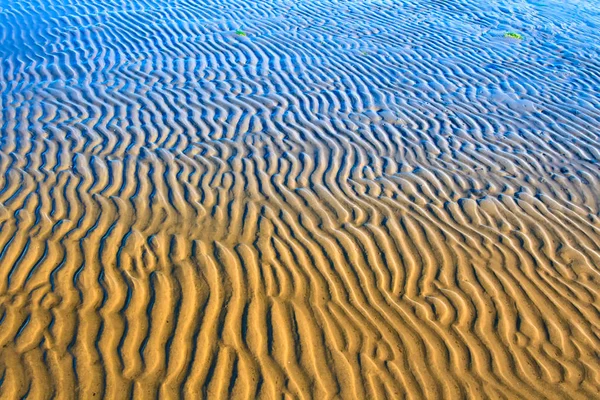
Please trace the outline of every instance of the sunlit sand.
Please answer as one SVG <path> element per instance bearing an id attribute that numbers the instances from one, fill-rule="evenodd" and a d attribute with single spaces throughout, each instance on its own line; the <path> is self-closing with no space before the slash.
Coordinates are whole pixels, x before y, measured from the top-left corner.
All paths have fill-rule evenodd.
<path id="1" fill-rule="evenodd" d="M 154 399 L 334 399 L 600 399 L 600 88 L 599 0 L 579 1 L 288 1 L 0 0 L 0 399 Z"/>

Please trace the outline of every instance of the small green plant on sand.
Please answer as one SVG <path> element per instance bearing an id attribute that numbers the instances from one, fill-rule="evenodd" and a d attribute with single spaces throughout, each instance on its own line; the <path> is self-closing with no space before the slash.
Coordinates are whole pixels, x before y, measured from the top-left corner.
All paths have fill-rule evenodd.
<path id="1" fill-rule="evenodd" d="M 523 36 L 521 34 L 512 32 L 506 32 L 504 35 L 505 38 L 509 38 L 521 40 L 523 39 Z"/>
<path id="2" fill-rule="evenodd" d="M 247 36 L 247 35 L 243 30 L 239 29 L 238 29 L 235 31 L 236 35 L 243 36 Z"/>

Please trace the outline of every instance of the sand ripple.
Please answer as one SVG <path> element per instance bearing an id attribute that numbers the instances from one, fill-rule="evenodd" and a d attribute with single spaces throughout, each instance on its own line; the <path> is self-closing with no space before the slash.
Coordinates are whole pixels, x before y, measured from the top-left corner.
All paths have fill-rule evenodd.
<path id="1" fill-rule="evenodd" d="M 197 1 L 1 0 L 0 31 L 0 398 L 275 398 L 529 398 L 600 398 L 600 108 L 597 27 L 599 2 L 545 3 L 470 1 Z M 503 38 L 505 31 L 521 31 L 524 41 Z"/>

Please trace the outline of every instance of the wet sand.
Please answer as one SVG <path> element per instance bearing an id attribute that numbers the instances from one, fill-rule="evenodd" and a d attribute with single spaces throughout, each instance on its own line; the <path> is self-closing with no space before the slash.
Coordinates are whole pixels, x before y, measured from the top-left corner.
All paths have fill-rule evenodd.
<path id="1" fill-rule="evenodd" d="M 0 25 L 0 399 L 92 398 L 381 399 L 591 399 L 600 397 L 600 128 L 599 2 L 518 1 L 149 1 L 1 0 Z M 523 38 L 504 37 L 513 31 Z"/>

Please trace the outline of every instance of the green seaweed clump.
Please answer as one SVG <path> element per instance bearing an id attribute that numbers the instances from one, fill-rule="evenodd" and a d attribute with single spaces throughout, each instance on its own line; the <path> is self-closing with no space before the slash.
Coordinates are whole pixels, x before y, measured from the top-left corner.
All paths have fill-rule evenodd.
<path id="1" fill-rule="evenodd" d="M 521 34 L 512 32 L 508 32 L 504 34 L 505 39 L 506 38 L 509 38 L 521 40 L 524 38 Z"/>
<path id="2" fill-rule="evenodd" d="M 247 36 L 247 34 L 242 30 L 238 29 L 235 31 L 236 35 L 243 36 Z"/>

